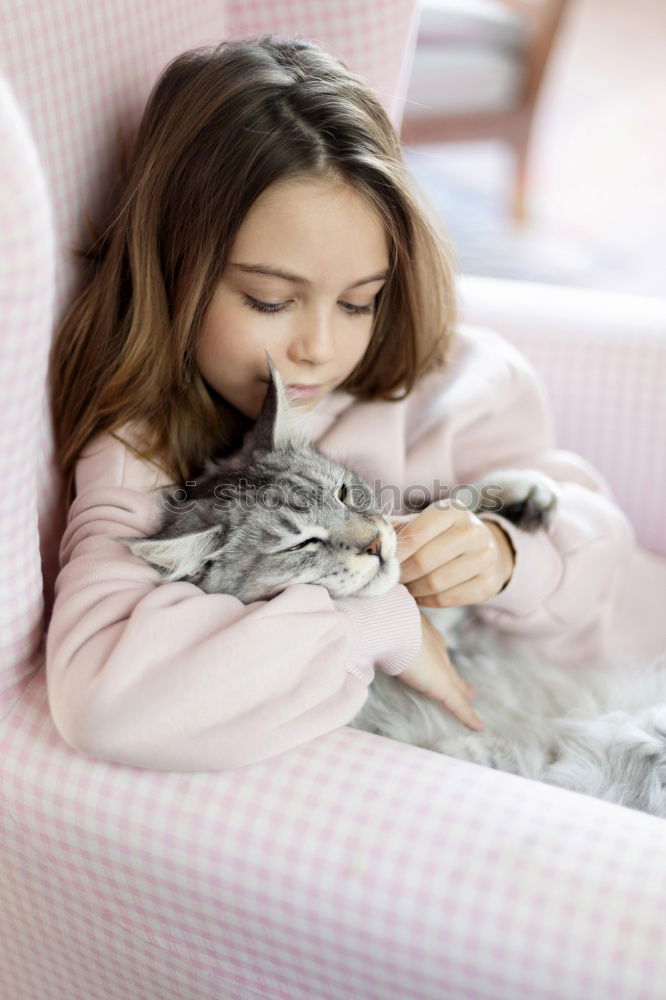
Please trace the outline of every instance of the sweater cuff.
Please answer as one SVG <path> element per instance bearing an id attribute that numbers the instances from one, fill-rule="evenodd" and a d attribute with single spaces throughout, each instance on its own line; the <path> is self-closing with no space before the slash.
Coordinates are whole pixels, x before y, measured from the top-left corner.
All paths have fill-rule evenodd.
<path id="1" fill-rule="evenodd" d="M 558 585 L 563 572 L 563 561 L 546 530 L 526 531 L 499 514 L 485 513 L 479 519 L 496 522 L 505 532 L 511 541 L 515 555 L 513 573 L 505 587 L 496 595 L 481 603 L 478 607 L 498 609 L 522 617 L 530 614 L 543 605 Z"/>
<path id="2" fill-rule="evenodd" d="M 333 601 L 337 609 L 355 622 L 357 642 L 355 655 L 371 661 L 386 674 L 397 675 L 412 663 L 422 645 L 420 608 L 404 584 L 396 583 L 386 594 L 370 597 L 354 597 L 340 598 Z"/>

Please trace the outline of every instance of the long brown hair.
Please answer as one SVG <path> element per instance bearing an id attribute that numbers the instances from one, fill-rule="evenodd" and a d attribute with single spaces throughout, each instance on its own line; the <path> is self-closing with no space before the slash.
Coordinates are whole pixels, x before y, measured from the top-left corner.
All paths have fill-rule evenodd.
<path id="1" fill-rule="evenodd" d="M 250 421 L 212 389 L 197 370 L 194 358 L 203 316 L 220 279 L 239 228 L 256 198 L 271 184 L 292 175 L 332 173 L 345 181 L 374 206 L 385 223 L 390 250 L 390 274 L 377 302 L 372 336 L 365 355 L 340 388 L 360 399 L 404 399 L 422 374 L 444 363 L 456 321 L 455 256 L 444 234 L 434 227 L 410 182 L 394 129 L 375 94 L 338 59 L 310 42 L 271 35 L 186 51 L 167 65 L 152 89 L 119 185 L 119 199 L 99 237 L 75 254 L 88 262 L 84 286 L 59 325 L 51 354 L 50 391 L 57 460 L 64 475 L 68 506 L 74 497 L 74 468 L 83 448 L 99 431 L 115 432 L 129 422 L 138 433 L 128 444 L 136 453 L 167 471 L 174 483 L 184 481 L 213 454 L 239 445 Z"/>

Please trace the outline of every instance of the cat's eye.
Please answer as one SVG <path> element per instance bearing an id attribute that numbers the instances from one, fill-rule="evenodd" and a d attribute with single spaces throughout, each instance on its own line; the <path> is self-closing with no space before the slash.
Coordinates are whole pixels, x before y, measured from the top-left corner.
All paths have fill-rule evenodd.
<path id="1" fill-rule="evenodd" d="M 343 483 L 338 492 L 337 497 L 343 503 L 347 495 L 347 486 Z"/>
<path id="2" fill-rule="evenodd" d="M 301 542 L 286 551 L 296 551 L 303 548 L 309 544 L 314 542 L 318 543 L 323 540 L 317 537 L 314 537 Z"/>

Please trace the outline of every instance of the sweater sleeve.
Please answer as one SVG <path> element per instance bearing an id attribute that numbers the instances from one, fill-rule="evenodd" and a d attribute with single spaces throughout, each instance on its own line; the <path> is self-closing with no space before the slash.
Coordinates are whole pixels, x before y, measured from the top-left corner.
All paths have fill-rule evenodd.
<path id="1" fill-rule="evenodd" d="M 46 665 L 49 705 L 58 732 L 73 747 L 90 756 L 146 768 L 181 771 L 230 769 L 269 758 L 350 722 L 365 702 L 375 667 L 397 674 L 415 658 L 421 643 L 420 609 L 401 583 L 382 596 L 334 601 L 323 586 L 294 584 L 270 600 L 246 604 L 227 594 L 208 594 L 186 581 L 163 583 L 159 573 L 114 538 L 153 532 L 160 506 L 153 495 L 120 485 L 114 485 L 93 485 L 73 501 L 61 545 L 54 604 L 46 639 Z"/>
<path id="2" fill-rule="evenodd" d="M 515 565 L 509 583 L 497 595 L 474 607 L 476 616 L 506 632 L 530 637 L 532 648 L 535 640 L 544 641 L 540 648 L 554 660 L 602 664 L 608 656 L 609 623 L 620 573 L 636 541 L 630 520 L 617 505 L 608 483 L 589 461 L 570 451 L 554 448 L 554 423 L 544 384 L 530 361 L 509 343 L 498 338 L 497 349 L 503 360 L 501 376 L 494 384 L 486 412 L 459 436 L 456 447 L 466 483 L 492 476 L 493 469 L 526 468 L 542 471 L 559 484 L 559 498 L 555 513 L 547 529 L 529 533 L 497 513 L 483 512 L 480 520 L 495 520 L 507 534 L 515 552 Z"/>

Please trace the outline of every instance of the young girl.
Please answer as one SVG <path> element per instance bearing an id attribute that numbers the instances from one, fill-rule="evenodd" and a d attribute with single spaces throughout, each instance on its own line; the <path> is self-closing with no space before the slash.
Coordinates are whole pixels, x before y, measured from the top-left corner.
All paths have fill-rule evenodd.
<path id="1" fill-rule="evenodd" d="M 453 256 L 413 194 L 390 121 L 373 93 L 338 60 L 311 43 L 270 37 L 186 52 L 167 66 L 150 95 L 110 223 L 90 250 L 86 286 L 63 320 L 52 354 L 53 423 L 70 506 L 46 648 L 49 702 L 62 738 L 84 753 L 137 766 L 178 770 L 228 769 L 268 758 L 348 723 L 363 704 L 377 668 L 441 701 L 471 728 L 483 727 L 469 703 L 474 694 L 451 666 L 443 639 L 418 607 L 472 605 L 479 616 L 561 662 L 604 660 L 612 595 L 634 533 L 600 475 L 582 458 L 553 448 L 551 419 L 541 381 L 525 358 L 494 331 L 456 324 Z M 115 538 L 151 534 L 160 520 L 159 489 L 197 478 L 208 457 L 238 446 L 259 412 L 267 385 L 266 349 L 301 407 L 311 413 L 314 442 L 393 494 L 396 511 L 422 510 L 400 524 L 401 581 L 382 597 L 333 599 L 322 586 L 293 585 L 271 600 L 244 604 L 229 594 L 207 594 L 185 581 L 162 584 L 160 574 Z M 460 503 L 435 506 L 434 500 L 499 468 L 536 467 L 560 483 L 557 513 L 547 531 L 525 532 L 497 514 L 474 515 Z"/>

